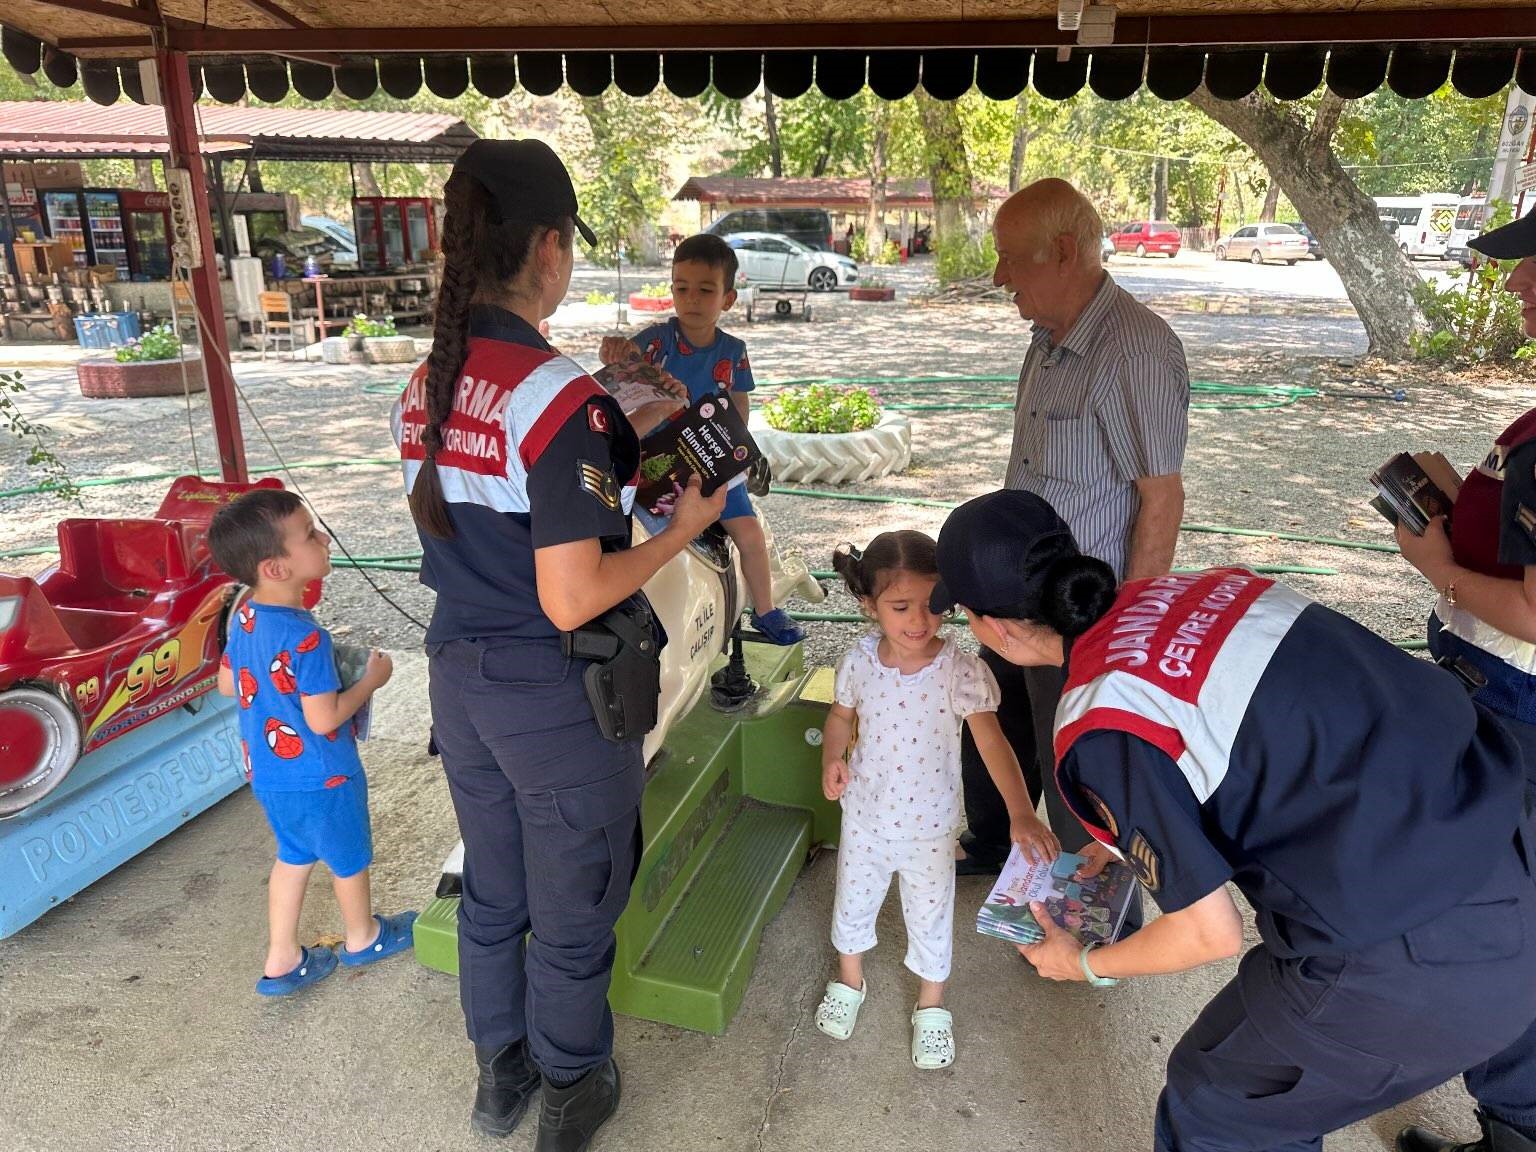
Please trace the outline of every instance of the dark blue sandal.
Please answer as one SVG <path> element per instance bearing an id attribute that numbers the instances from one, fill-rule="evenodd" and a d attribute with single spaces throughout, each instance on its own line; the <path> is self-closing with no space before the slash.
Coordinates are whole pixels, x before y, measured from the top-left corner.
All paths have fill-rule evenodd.
<path id="1" fill-rule="evenodd" d="M 265 997 L 277 997 L 286 996 L 318 982 L 331 974 L 337 968 L 337 956 L 330 948 L 318 945 L 301 949 L 301 960 L 290 972 L 278 977 L 261 977 L 256 986 L 257 993 Z"/>
<path id="2" fill-rule="evenodd" d="M 380 926 L 378 934 L 374 942 L 358 952 L 352 952 L 343 946 L 340 950 L 341 963 L 350 967 L 364 966 L 392 956 L 413 946 L 413 934 L 412 927 L 417 917 L 417 912 L 409 911 L 386 917 L 374 915 Z"/>
<path id="3" fill-rule="evenodd" d="M 752 626 L 774 644 L 784 646 L 795 644 L 805 639 L 806 631 L 781 608 L 775 608 L 767 613 L 760 615 L 754 612 L 750 618 Z"/>

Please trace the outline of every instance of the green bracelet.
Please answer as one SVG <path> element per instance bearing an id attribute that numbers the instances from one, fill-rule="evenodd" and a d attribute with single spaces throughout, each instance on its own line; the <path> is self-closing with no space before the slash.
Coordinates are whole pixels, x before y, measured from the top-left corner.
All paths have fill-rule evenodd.
<path id="1" fill-rule="evenodd" d="M 1080 953 L 1080 966 L 1088 983 L 1096 987 L 1113 987 L 1119 984 L 1119 979 L 1099 976 L 1094 973 L 1089 964 L 1088 958 L 1089 952 L 1097 945 L 1089 944 L 1083 947 Z"/>

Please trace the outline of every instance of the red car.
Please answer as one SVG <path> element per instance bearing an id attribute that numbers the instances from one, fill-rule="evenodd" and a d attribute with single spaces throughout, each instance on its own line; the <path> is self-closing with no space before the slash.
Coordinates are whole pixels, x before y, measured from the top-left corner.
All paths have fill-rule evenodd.
<path id="1" fill-rule="evenodd" d="M 1164 254 L 1171 258 L 1176 257 L 1182 246 L 1181 233 L 1173 223 L 1166 221 L 1138 221 L 1125 224 L 1111 233 L 1109 239 L 1117 253 L 1130 252 L 1141 258 L 1156 253 Z"/>
<path id="2" fill-rule="evenodd" d="M 215 565 L 206 543 L 207 526 L 216 510 L 250 488 L 283 486 L 273 478 L 250 484 L 217 484 L 191 476 L 176 479 L 153 519 L 65 519 L 58 524 L 59 563 L 35 579 L 0 574 L 0 818 L 15 815 L 58 787 L 79 758 L 154 718 L 196 699 L 215 687 L 226 619 L 236 597 L 237 583 Z"/>

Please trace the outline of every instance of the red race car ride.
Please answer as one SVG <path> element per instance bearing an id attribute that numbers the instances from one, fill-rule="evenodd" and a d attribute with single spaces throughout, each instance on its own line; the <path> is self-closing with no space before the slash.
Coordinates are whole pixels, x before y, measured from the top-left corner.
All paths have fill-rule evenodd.
<path id="1" fill-rule="evenodd" d="M 59 563 L 35 579 L 0 574 L 0 819 L 15 816 L 59 787 L 80 757 L 155 718 L 194 701 L 215 687 L 227 622 L 237 613 L 245 589 L 215 564 L 206 542 L 207 527 L 215 511 L 251 488 L 283 486 L 274 478 L 247 484 L 218 483 L 186 475 L 175 480 L 153 519 L 65 519 L 58 524 Z M 308 604 L 319 600 L 319 583 L 309 589 Z"/>

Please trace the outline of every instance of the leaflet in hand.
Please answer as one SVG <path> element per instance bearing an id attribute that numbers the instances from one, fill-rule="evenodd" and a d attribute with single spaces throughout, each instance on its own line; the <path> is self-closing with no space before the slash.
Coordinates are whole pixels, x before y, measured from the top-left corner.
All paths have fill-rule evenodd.
<path id="1" fill-rule="evenodd" d="M 1117 940 L 1138 887 L 1134 874 L 1125 864 L 1112 860 L 1098 876 L 1085 880 L 1075 880 L 1075 872 L 1085 859 L 1079 855 L 1064 852 L 1052 863 L 1038 864 L 1028 860 L 1015 844 L 997 882 L 977 916 L 977 932 L 1020 944 L 1037 944 L 1045 937 L 1028 904 L 1035 900 L 1044 904 L 1052 920 L 1083 944 L 1107 944 Z"/>
<path id="2" fill-rule="evenodd" d="M 701 476 L 701 493 L 707 497 L 736 477 L 748 471 L 759 452 L 741 416 L 735 410 L 727 393 L 706 395 L 691 405 L 687 410 L 649 435 L 642 443 L 641 478 L 637 494 L 637 504 L 656 515 L 668 516 L 692 475 Z"/>
<path id="3" fill-rule="evenodd" d="M 1404 523 L 1415 535 L 1421 535 L 1435 516 L 1449 516 L 1462 480 L 1442 453 L 1413 453 L 1398 453 L 1371 474 L 1370 481 L 1379 493 L 1370 504 L 1392 524 Z"/>
<path id="4" fill-rule="evenodd" d="M 361 682 L 372 650 L 365 646 L 340 644 L 333 644 L 333 653 L 339 679 L 343 691 Z M 372 696 L 354 714 L 352 722 L 356 740 L 361 741 L 368 739 L 371 722 Z"/>
<path id="5" fill-rule="evenodd" d="M 615 398 L 627 416 L 650 404 L 665 403 L 673 405 L 680 410 L 688 404 L 687 388 L 680 381 L 660 368 L 641 359 L 633 358 L 605 366 L 594 374 L 594 379 Z"/>

